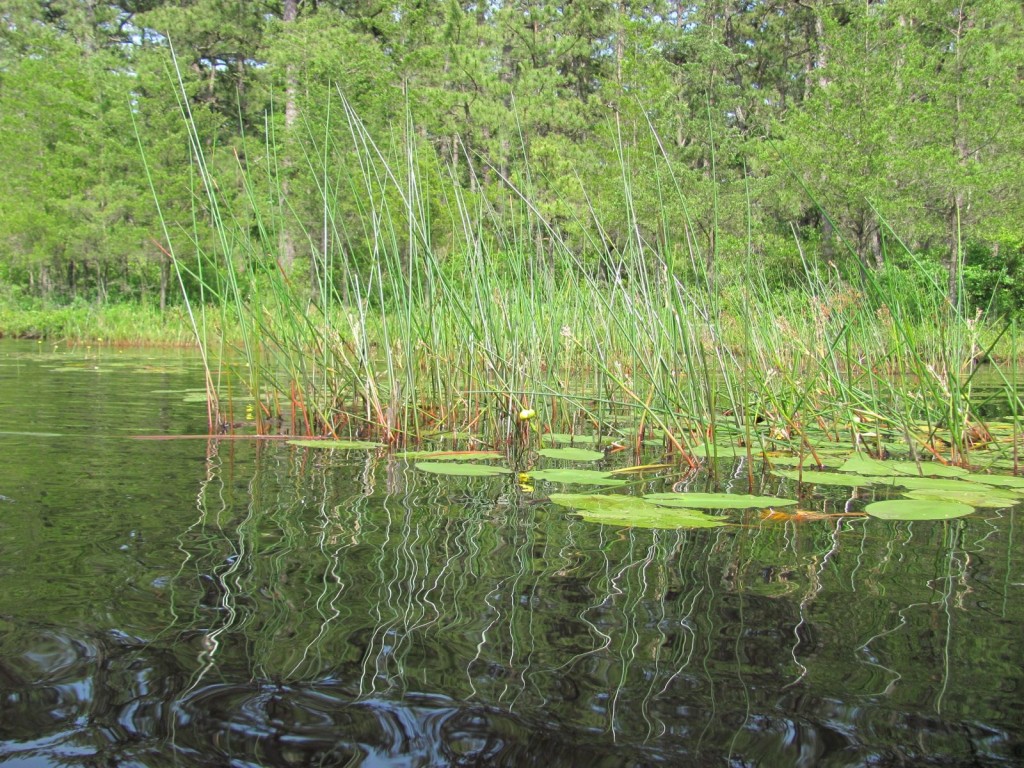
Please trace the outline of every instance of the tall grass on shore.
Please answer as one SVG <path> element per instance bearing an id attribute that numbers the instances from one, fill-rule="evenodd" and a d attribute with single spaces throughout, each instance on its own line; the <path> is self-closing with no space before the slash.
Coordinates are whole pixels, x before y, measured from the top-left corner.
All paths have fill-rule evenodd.
<path id="1" fill-rule="evenodd" d="M 196 339 L 178 308 L 172 306 L 162 311 L 155 303 L 151 305 L 132 302 L 96 304 L 81 300 L 62 305 L 23 297 L 5 297 L 0 291 L 0 338 L 9 338 L 107 344 L 117 346 L 191 346 Z"/>
<path id="2" fill-rule="evenodd" d="M 337 124 L 303 139 L 305 183 L 317 189 L 321 207 L 316 216 L 291 210 L 273 132 L 258 172 L 240 159 L 236 171 L 241 193 L 230 200 L 204 155 L 204 143 L 190 120 L 194 161 L 216 237 L 210 246 L 196 233 L 167 234 L 178 272 L 201 284 L 205 296 L 193 324 L 209 369 L 212 430 L 228 419 L 214 406 L 229 380 L 259 400 L 258 427 L 266 431 L 283 422 L 296 433 L 366 437 L 401 446 L 447 436 L 468 444 L 531 446 L 550 433 L 636 448 L 654 439 L 690 464 L 705 455 L 759 455 L 776 449 L 795 451 L 816 463 L 823 444 L 838 441 L 881 454 L 897 445 L 914 457 L 969 464 L 973 448 L 993 442 L 974 398 L 974 366 L 998 338 L 997 331 L 951 308 L 939 284 L 908 292 L 885 273 L 866 273 L 852 283 L 831 266 L 803 257 L 803 289 L 777 294 L 755 268 L 727 290 L 718 285 L 688 221 L 683 242 L 653 245 L 644 238 L 633 201 L 627 153 L 621 152 L 623 196 L 633 228 L 625 247 L 611 249 L 595 210 L 579 227 L 591 233 L 586 260 L 551 227 L 537 207 L 526 165 L 518 183 L 500 176 L 508 195 L 500 212 L 452 169 L 440 166 L 408 123 L 386 146 L 377 143 L 345 100 L 339 97 Z M 1015 466 L 1020 406 L 1015 365 L 993 366 L 997 397 L 1013 417 L 1012 458 Z M 308 278 L 279 261 L 282 236 L 304 241 L 312 254 Z M 665 195 L 686 199 L 652 130 Z M 234 326 L 238 343 L 228 344 L 217 328 Z M 356 215 L 341 215 L 341 199 L 355 201 Z M 206 319 L 212 306 L 220 321 Z"/>

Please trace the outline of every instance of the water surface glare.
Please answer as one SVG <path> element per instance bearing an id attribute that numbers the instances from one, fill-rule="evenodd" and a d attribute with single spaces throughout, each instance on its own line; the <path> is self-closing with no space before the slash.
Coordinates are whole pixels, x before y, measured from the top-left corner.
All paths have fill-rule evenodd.
<path id="1" fill-rule="evenodd" d="M 668 531 L 597 526 L 542 499 L 564 486 L 542 482 L 523 492 L 516 476 L 446 479 L 379 452 L 321 451 L 273 441 L 137 440 L 132 436 L 203 434 L 206 410 L 187 390 L 202 386 L 198 360 L 186 352 L 118 351 L 0 342 L 0 760 L 14 765 L 223 766 L 703 766 L 1024 765 L 1024 571 L 1017 508 L 987 510 L 952 522 L 890 522 L 866 518 L 829 518 L 802 522 L 766 520 L 756 511 L 728 514 L 733 527 Z M 749 489 L 746 470 L 720 463 L 719 482 L 742 493 L 794 494 L 792 484 L 765 474 Z M 871 493 L 827 487 L 800 507 L 828 511 L 863 508 Z M 637 490 L 665 490 L 675 477 L 646 475 Z M 694 477 L 690 490 L 713 490 L 711 477 Z"/>

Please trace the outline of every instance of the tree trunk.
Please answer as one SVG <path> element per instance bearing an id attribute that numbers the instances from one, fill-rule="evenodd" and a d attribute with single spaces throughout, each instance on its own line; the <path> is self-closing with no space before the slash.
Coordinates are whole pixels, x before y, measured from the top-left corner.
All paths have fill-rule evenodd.
<path id="1" fill-rule="evenodd" d="M 956 93 L 954 101 L 954 147 L 958 164 L 962 168 L 967 167 L 970 157 L 970 149 L 967 142 L 962 93 L 960 89 L 963 80 L 962 41 L 967 32 L 973 25 L 961 6 L 957 14 L 957 26 L 954 31 L 955 47 L 955 63 Z M 961 219 L 967 202 L 962 188 L 958 183 L 954 189 L 952 202 L 949 213 L 948 231 L 949 249 L 949 300 L 954 310 L 959 310 L 961 298 L 960 294 L 961 270 L 963 262 L 961 227 Z"/>
<path id="2" fill-rule="evenodd" d="M 954 195 L 954 199 L 948 215 L 948 236 L 949 244 L 948 267 L 948 295 L 951 306 L 958 311 L 960 304 L 960 293 L 959 289 L 962 260 L 962 249 L 960 231 L 960 220 L 964 202 L 963 193 L 958 190 Z"/>
<path id="3" fill-rule="evenodd" d="M 821 248 L 822 257 L 827 262 L 833 262 L 835 258 L 835 232 L 831 221 L 827 216 L 823 216 L 821 224 L 821 237 L 822 241 Z"/>
<path id="4" fill-rule="evenodd" d="M 159 305 L 161 313 L 166 309 L 166 303 L 169 281 L 170 266 L 169 261 L 166 257 L 162 257 L 160 261 L 159 296 Z"/>
<path id="5" fill-rule="evenodd" d="M 876 224 L 871 227 L 869 234 L 869 244 L 873 259 L 875 268 L 880 270 L 884 265 L 884 255 L 882 246 L 881 231 L 880 227 Z"/>
<path id="6" fill-rule="evenodd" d="M 296 102 L 297 84 L 293 65 L 288 65 L 285 70 L 286 87 L 284 152 L 281 164 L 282 174 L 280 181 L 280 214 L 281 218 L 279 234 L 279 262 L 285 274 L 290 273 L 296 257 L 295 241 L 290 224 L 290 209 L 288 203 L 290 190 L 289 177 L 291 170 L 291 140 L 297 118 L 297 106 Z M 295 22 L 298 15 L 298 0 L 284 0 L 283 4 L 282 19 L 286 24 Z"/>

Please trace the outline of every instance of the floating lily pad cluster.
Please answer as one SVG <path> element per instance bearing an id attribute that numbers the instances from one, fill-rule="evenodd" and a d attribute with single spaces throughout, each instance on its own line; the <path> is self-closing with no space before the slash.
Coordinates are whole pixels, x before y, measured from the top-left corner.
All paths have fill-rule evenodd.
<path id="1" fill-rule="evenodd" d="M 550 498 L 553 503 L 573 510 L 586 521 L 608 525 L 649 528 L 700 528 L 724 526 L 726 522 L 720 518 L 695 509 L 685 508 L 671 508 L 660 506 L 640 497 L 619 495 L 583 494 L 552 494 Z"/>
<path id="2" fill-rule="evenodd" d="M 946 520 L 969 515 L 978 507 L 999 508 L 1012 506 L 1024 500 L 1024 478 L 970 472 L 965 469 L 936 462 L 920 462 L 874 459 L 862 456 L 852 456 L 838 467 L 838 472 L 789 470 L 775 470 L 775 475 L 809 484 L 860 487 L 887 486 L 901 492 L 908 498 L 882 501 L 869 504 L 864 510 L 870 515 L 887 520 Z"/>
<path id="3" fill-rule="evenodd" d="M 605 454 L 600 451 L 571 447 L 565 448 L 543 448 L 538 451 L 538 455 L 548 458 L 561 460 L 591 462 L 600 460 L 604 458 Z"/>
<path id="4" fill-rule="evenodd" d="M 366 441 L 336 440 L 330 439 L 317 439 L 297 439 L 286 441 L 290 445 L 301 447 L 340 450 L 372 450 L 383 446 L 381 443 Z"/>
<path id="5" fill-rule="evenodd" d="M 726 525 L 727 521 L 720 516 L 709 514 L 702 510 L 713 509 L 717 510 L 779 507 L 795 505 L 797 500 L 783 498 L 724 493 L 666 493 L 648 493 L 642 497 L 592 494 L 552 494 L 551 501 L 561 506 L 573 509 L 585 520 L 611 525 L 652 528 L 683 528 L 716 527 Z"/>
<path id="6" fill-rule="evenodd" d="M 822 465 L 835 466 L 836 470 L 774 469 L 775 475 L 803 483 L 828 486 L 871 487 L 889 486 L 907 497 L 876 502 L 865 507 L 866 514 L 886 520 L 946 520 L 969 515 L 977 508 L 1004 508 L 1024 501 L 1024 478 L 978 473 L 940 463 L 874 459 L 861 455 L 845 458 L 818 455 Z M 587 493 L 553 493 L 550 501 L 577 512 L 584 520 L 611 525 L 657 528 L 713 527 L 727 524 L 721 516 L 707 514 L 706 510 L 771 509 L 796 505 L 794 499 L 727 493 L 650 493 L 641 497 Z M 482 462 L 504 459 L 504 455 L 496 451 L 412 451 L 396 454 L 400 458 L 414 460 L 416 469 L 427 473 L 467 477 L 492 477 L 512 474 L 512 469 Z M 630 473 L 662 468 L 666 465 L 647 465 L 611 471 L 574 467 L 549 467 L 531 470 L 520 476 L 523 482 L 538 480 L 565 485 L 586 485 L 608 488 L 627 485 Z M 587 436 L 547 435 L 550 440 L 563 446 L 542 448 L 537 453 L 544 458 L 565 462 L 588 463 L 604 459 L 603 452 L 564 444 L 570 442 L 593 443 Z M 288 441 L 292 445 L 325 449 L 369 450 L 381 447 L 378 442 L 314 439 Z M 791 457 L 773 457 L 772 462 L 781 465 L 794 463 Z M 724 455 L 739 455 L 739 449 L 726 450 Z"/>

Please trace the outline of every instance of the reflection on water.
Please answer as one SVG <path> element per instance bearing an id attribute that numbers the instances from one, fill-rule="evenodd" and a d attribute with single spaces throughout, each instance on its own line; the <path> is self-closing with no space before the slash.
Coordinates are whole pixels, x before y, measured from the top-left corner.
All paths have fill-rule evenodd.
<path id="1" fill-rule="evenodd" d="M 554 486 L 525 497 L 514 479 L 440 478 L 378 454 L 323 452 L 275 443 L 132 441 L 125 431 L 146 432 L 147 413 L 164 412 L 167 432 L 191 433 L 206 413 L 155 389 L 181 389 L 196 375 L 186 359 L 178 373 L 118 374 L 102 383 L 123 417 L 116 430 L 104 427 L 112 404 L 82 409 L 71 437 L 1 437 L 0 496 L 0 608 L 0 756 L 33 764 L 128 765 L 595 766 L 662 765 L 1012 765 L 1024 760 L 1020 720 L 1022 637 L 1020 534 L 1012 508 L 944 523 L 891 523 L 861 518 L 776 523 L 745 512 L 734 527 L 691 531 L 629 530 L 594 526 L 537 499 Z M 26 364 L 15 380 L 0 368 L 0 400 L 21 409 L 43 398 L 31 431 L 67 434 L 58 411 L 84 392 L 59 379 L 63 401 L 48 401 L 49 372 Z M 836 498 L 804 501 L 805 506 L 863 505 L 863 501 Z M 765 493 L 792 490 L 765 479 Z M 14 429 L 1 409 L 0 431 Z"/>

